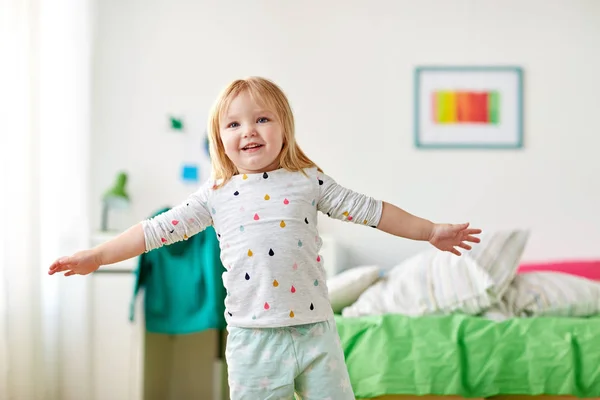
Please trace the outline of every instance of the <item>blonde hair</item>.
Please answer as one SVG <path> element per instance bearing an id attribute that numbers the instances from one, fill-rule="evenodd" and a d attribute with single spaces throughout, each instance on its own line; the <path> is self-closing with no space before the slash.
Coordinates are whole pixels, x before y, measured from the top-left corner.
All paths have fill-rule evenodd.
<path id="1" fill-rule="evenodd" d="M 261 77 L 249 77 L 244 79 L 238 79 L 229 84 L 218 97 L 212 108 L 208 123 L 209 150 L 213 172 L 213 178 L 218 182 L 216 187 L 222 186 L 226 183 L 235 175 L 239 173 L 238 169 L 227 156 L 220 135 L 220 121 L 223 115 L 227 111 L 232 100 L 241 93 L 245 91 L 256 101 L 274 113 L 283 129 L 283 145 L 279 157 L 279 166 L 291 172 L 300 171 L 304 173 L 304 169 L 314 167 L 323 172 L 314 162 L 305 155 L 295 140 L 295 130 L 294 117 L 288 100 L 285 94 L 276 84 L 269 80 Z"/>

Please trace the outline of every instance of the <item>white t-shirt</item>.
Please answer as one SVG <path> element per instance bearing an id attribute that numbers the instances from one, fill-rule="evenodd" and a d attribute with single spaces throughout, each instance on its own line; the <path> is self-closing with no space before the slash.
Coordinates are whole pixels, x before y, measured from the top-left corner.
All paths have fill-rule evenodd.
<path id="1" fill-rule="evenodd" d="M 213 180 L 208 182 L 181 204 L 162 214 L 143 222 L 147 251 L 185 239 L 213 225 L 220 242 L 221 260 L 225 268 L 223 283 L 227 291 L 225 317 L 229 326 L 246 327 L 280 327 L 319 322 L 329 319 L 334 313 L 329 302 L 325 270 L 319 252 L 322 243 L 317 228 L 317 210 L 336 219 L 373 227 L 377 226 L 381 217 L 382 202 L 340 186 L 332 179 L 315 168 L 311 168 L 302 173 L 280 169 L 266 173 L 236 175 L 221 188 L 215 189 Z"/>

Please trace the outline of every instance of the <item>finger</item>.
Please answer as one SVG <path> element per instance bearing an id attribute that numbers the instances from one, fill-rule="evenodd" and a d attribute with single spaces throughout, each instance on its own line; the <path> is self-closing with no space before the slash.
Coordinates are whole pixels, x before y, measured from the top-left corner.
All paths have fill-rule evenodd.
<path id="1" fill-rule="evenodd" d="M 54 261 L 49 268 L 49 270 L 55 270 L 61 265 L 60 263 L 60 259 L 58 259 Z"/>
<path id="2" fill-rule="evenodd" d="M 76 274 L 76 272 L 72 270 L 70 270 L 63 275 L 65 276 L 71 276 Z"/>
<path id="3" fill-rule="evenodd" d="M 453 224 L 451 225 L 451 229 L 456 232 L 465 230 L 469 225 L 469 223 L 464 223 L 460 224 Z"/>
<path id="4" fill-rule="evenodd" d="M 64 271 L 64 268 L 71 264 L 72 260 L 71 261 L 71 257 L 63 257 L 58 259 L 54 262 L 50 268 L 54 270 L 60 270 L 62 267 Z"/>
<path id="5" fill-rule="evenodd" d="M 61 267 L 59 266 L 60 267 L 56 267 L 53 269 L 49 270 L 49 274 L 51 274 L 51 275 L 58 272 L 61 272 L 68 269 L 68 268 Z"/>
<path id="6" fill-rule="evenodd" d="M 475 243 L 480 243 L 481 239 L 473 236 L 468 235 L 470 236 L 466 236 L 463 240 Z"/>
<path id="7" fill-rule="evenodd" d="M 480 229 L 468 229 L 463 233 L 470 235 L 477 234 L 481 234 L 482 232 L 482 230 Z"/>
<path id="8" fill-rule="evenodd" d="M 461 242 L 458 246 L 466 250 L 471 250 L 472 248 L 471 246 L 465 243 L 463 243 Z"/>
<path id="9" fill-rule="evenodd" d="M 453 247 L 449 249 L 449 251 L 454 254 L 458 256 L 461 256 L 461 254 L 458 250 Z"/>
<path id="10" fill-rule="evenodd" d="M 54 272 L 60 272 L 65 271 L 70 269 L 72 267 L 69 265 L 58 265 L 51 271 Z"/>
<path id="11" fill-rule="evenodd" d="M 64 265 L 62 266 L 73 264 L 75 260 L 74 259 L 72 256 L 65 256 L 67 257 L 63 257 L 58 260 L 60 265 Z"/>

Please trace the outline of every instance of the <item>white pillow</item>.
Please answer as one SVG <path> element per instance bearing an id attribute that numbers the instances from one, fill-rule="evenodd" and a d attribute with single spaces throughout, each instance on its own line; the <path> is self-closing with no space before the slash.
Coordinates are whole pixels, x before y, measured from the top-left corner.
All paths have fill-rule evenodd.
<path id="1" fill-rule="evenodd" d="M 381 274 L 381 269 L 377 266 L 361 266 L 354 267 L 344 271 L 337 275 L 335 275 L 327 280 L 327 285 L 329 293 L 330 302 L 335 313 L 340 313 L 343 308 L 355 302 L 363 292 L 377 280 Z"/>
<path id="2" fill-rule="evenodd" d="M 494 286 L 494 282 L 484 269 L 480 268 L 474 260 L 467 254 L 458 257 L 448 252 L 431 249 L 410 258 L 393 268 L 386 277 L 370 287 L 360 296 L 356 302 L 342 311 L 343 316 L 379 315 L 386 313 L 397 313 L 412 316 L 416 316 L 457 312 L 474 315 L 482 312 L 494 304 L 489 292 Z"/>
<path id="3" fill-rule="evenodd" d="M 481 235 L 481 243 L 474 245 L 472 250 L 458 257 L 450 253 L 432 249 L 411 257 L 392 269 L 388 278 L 375 284 L 363 293 L 356 303 L 342 312 L 343 316 L 374 315 L 385 313 L 398 313 L 416 316 L 421 315 L 458 312 L 474 315 L 482 313 L 490 307 L 500 303 L 501 299 L 517 272 L 529 235 L 528 231 L 515 229 L 487 232 Z"/>
<path id="4" fill-rule="evenodd" d="M 508 320 L 514 317 L 514 316 L 506 307 L 502 302 L 493 306 L 481 314 L 480 317 L 486 319 L 491 320 L 496 322 L 500 322 Z"/>
<path id="5" fill-rule="evenodd" d="M 560 272 L 540 271 L 520 274 L 515 278 L 505 294 L 504 303 L 513 314 L 524 317 L 529 316 L 585 317 L 600 314 L 600 283 L 581 277 Z"/>
<path id="6" fill-rule="evenodd" d="M 474 245 L 471 251 L 467 252 L 480 268 L 484 270 L 490 276 L 494 283 L 494 287 L 491 292 L 495 297 L 495 301 L 499 302 L 517 273 L 521 258 L 529 237 L 529 231 L 523 230 L 501 230 L 503 231 L 485 232 L 480 235 L 481 243 Z"/>

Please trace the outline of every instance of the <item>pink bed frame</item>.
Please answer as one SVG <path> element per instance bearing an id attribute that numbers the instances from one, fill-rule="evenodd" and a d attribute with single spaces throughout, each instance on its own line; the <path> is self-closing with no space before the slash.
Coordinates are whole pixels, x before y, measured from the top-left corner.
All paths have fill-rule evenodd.
<path id="1" fill-rule="evenodd" d="M 532 262 L 523 263 L 519 268 L 518 273 L 525 273 L 539 271 L 550 271 L 566 273 L 597 281 L 600 281 L 600 260 L 566 260 L 562 261 Z"/>

